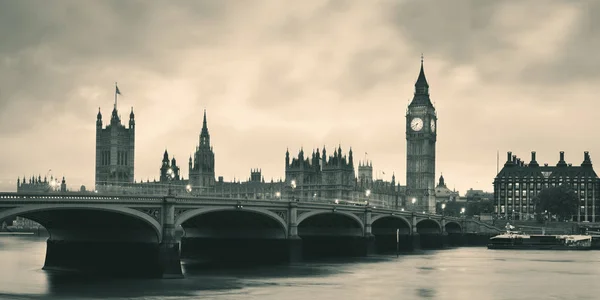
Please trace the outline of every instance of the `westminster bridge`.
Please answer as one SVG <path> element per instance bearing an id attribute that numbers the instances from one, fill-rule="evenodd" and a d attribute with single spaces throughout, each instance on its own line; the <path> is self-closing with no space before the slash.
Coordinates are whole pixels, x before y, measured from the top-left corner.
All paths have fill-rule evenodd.
<path id="1" fill-rule="evenodd" d="M 391 209 L 331 203 L 253 200 L 204 196 L 195 197 L 175 196 L 132 196 L 66 193 L 60 194 L 0 193 L 0 222 L 18 216 L 32 220 L 44 226 L 49 233 L 44 269 L 74 269 L 84 271 L 129 272 L 167 278 L 182 277 L 181 258 L 192 258 L 218 262 L 269 261 L 294 261 L 313 256 L 362 256 L 377 252 L 389 252 L 422 248 L 442 248 L 448 245 L 459 246 L 468 243 L 469 236 L 487 236 L 497 233 L 499 229 L 475 220 Z"/>

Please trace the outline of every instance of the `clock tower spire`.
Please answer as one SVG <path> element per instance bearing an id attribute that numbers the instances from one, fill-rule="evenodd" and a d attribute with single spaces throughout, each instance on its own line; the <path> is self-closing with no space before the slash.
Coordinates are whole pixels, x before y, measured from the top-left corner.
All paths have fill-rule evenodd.
<path id="1" fill-rule="evenodd" d="M 429 86 L 425 75 L 423 63 L 423 56 L 421 56 L 421 66 L 418 78 L 415 84 L 415 90 L 413 98 L 407 109 L 406 120 L 407 160 L 407 174 L 406 203 L 414 209 L 420 211 L 435 212 L 435 161 L 437 133 L 437 116 L 436 111 L 430 99 L 429 90 Z"/>

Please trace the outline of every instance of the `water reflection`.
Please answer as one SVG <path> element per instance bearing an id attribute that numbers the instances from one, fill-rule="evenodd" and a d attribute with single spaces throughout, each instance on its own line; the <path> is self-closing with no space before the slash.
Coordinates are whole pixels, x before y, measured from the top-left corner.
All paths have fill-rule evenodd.
<path id="1" fill-rule="evenodd" d="M 45 252 L 45 240 L 21 237 L 1 237 L 0 242 L 0 299 L 83 299 L 87 298 L 120 299 L 349 299 L 498 299 L 595 299 L 600 290 L 595 283 L 600 273 L 600 251 L 494 251 L 483 248 L 463 248 L 438 251 L 424 251 L 413 255 L 389 256 L 380 256 L 358 259 L 316 260 L 293 265 L 212 267 L 188 261 L 183 265 L 187 278 L 170 280 L 97 277 L 42 271 Z"/>

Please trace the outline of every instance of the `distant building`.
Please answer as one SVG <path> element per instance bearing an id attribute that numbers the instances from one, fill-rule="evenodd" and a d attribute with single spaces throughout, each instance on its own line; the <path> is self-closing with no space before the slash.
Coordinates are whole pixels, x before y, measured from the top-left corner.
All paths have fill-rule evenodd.
<path id="1" fill-rule="evenodd" d="M 358 203 L 369 202 L 374 205 L 380 205 L 388 207 L 397 207 L 402 206 L 402 197 L 400 197 L 400 187 L 396 183 L 394 174 L 390 183 L 382 180 L 373 180 L 371 163 L 359 164 L 359 179 L 356 176 L 353 159 L 353 153 L 350 148 L 347 156 L 342 153 L 341 145 L 334 152 L 332 156 L 327 157 L 327 151 L 325 147 L 320 154 L 319 149 L 313 150 L 311 158 L 305 157 L 303 149 L 299 150 L 298 157 L 290 158 L 289 151 L 286 151 L 285 164 L 285 178 L 287 193 L 293 193 L 299 198 L 306 200 L 313 198 L 333 201 L 337 200 L 352 201 Z"/>
<path id="2" fill-rule="evenodd" d="M 560 157 L 556 166 L 549 166 L 545 164 L 541 167 L 536 160 L 536 152 L 531 152 L 531 160 L 528 165 L 510 152 L 507 153 L 507 160 L 502 169 L 497 175 L 494 181 L 494 197 L 495 213 L 499 218 L 526 219 L 532 218 L 535 211 L 533 199 L 539 192 L 545 188 L 563 185 L 568 185 L 575 191 L 580 200 L 579 210 L 572 220 L 595 222 L 600 209 L 599 205 L 600 187 L 598 177 L 593 169 L 589 153 L 586 150 L 581 166 L 575 166 L 565 163 L 564 152 L 560 152 Z"/>
<path id="3" fill-rule="evenodd" d="M 459 192 L 453 191 L 455 190 L 450 190 L 446 185 L 443 175 L 441 175 L 439 179 L 439 182 L 435 189 L 436 204 L 437 203 L 455 202 L 461 200 L 459 196 Z"/>
<path id="4" fill-rule="evenodd" d="M 475 190 L 471 188 L 471 189 L 467 190 L 464 197 L 467 202 L 489 201 L 493 200 L 494 195 L 492 194 L 494 193 L 485 192 L 482 190 Z"/>
<path id="5" fill-rule="evenodd" d="M 46 176 L 42 179 L 40 174 L 38 177 L 32 176 L 27 180 L 25 177 L 17 179 L 17 192 L 24 193 L 35 193 L 56 192 L 60 191 L 65 193 L 67 191 L 67 187 L 65 178 L 63 177 L 61 181 L 51 176 L 49 181 Z"/>
<path id="6" fill-rule="evenodd" d="M 121 122 L 121 118 L 118 113 L 116 100 L 114 106 L 111 116 L 110 123 L 103 129 L 102 115 L 99 108 L 96 123 L 96 149 L 95 172 L 95 186 L 110 185 L 120 185 L 134 182 L 135 128 L 135 122 L 133 108 L 131 110 L 129 117 L 129 126 L 127 129 Z"/>
<path id="7" fill-rule="evenodd" d="M 90 192 L 153 195 L 170 193 L 196 195 L 216 195 L 224 197 L 236 197 L 260 199 L 302 199 L 306 201 L 331 201 L 340 200 L 419 210 L 434 212 L 436 202 L 442 198 L 450 200 L 459 194 L 446 188 L 442 178 L 438 193 L 435 184 L 435 170 L 437 130 L 437 114 L 429 95 L 429 85 L 426 79 L 422 59 L 421 66 L 415 85 L 413 98 L 407 109 L 406 115 L 407 163 L 407 185 L 403 186 L 396 182 L 395 175 L 391 175 L 391 181 L 373 180 L 373 165 L 371 161 L 359 162 L 357 175 L 351 148 L 347 155 L 343 154 L 340 145 L 329 158 L 324 147 L 321 154 L 317 148 L 310 156 L 305 157 L 303 148 L 293 160 L 287 150 L 285 158 L 285 179 L 265 181 L 259 169 L 251 169 L 248 181 L 244 182 L 235 179 L 231 182 L 224 182 L 223 177 L 216 177 L 215 153 L 211 144 L 205 111 L 198 144 L 188 163 L 189 179 L 183 178 L 180 167 L 175 159 L 165 150 L 159 169 L 159 179 L 140 181 L 134 180 L 135 128 L 135 119 L 132 107 L 129 119 L 129 127 L 123 126 L 117 107 L 116 97 L 109 124 L 103 127 L 102 112 L 98 112 L 96 120 L 96 144 L 95 189 Z M 413 205 L 408 199 L 415 199 Z M 117 88 L 115 96 L 119 93 Z"/>

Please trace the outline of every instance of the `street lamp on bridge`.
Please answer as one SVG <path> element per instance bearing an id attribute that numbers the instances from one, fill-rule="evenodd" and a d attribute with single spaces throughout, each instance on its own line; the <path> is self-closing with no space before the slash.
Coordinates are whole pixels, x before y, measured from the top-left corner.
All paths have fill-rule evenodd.
<path id="1" fill-rule="evenodd" d="M 171 186 L 171 182 L 174 178 L 175 176 L 174 172 L 172 168 L 169 168 L 166 173 L 168 182 L 168 196 L 171 196 L 172 194 Z"/>
<path id="2" fill-rule="evenodd" d="M 295 191 L 297 186 L 296 181 L 294 178 L 292 181 L 291 179 L 290 185 L 292 189 L 292 201 L 295 201 L 296 199 L 295 195 Z"/>

